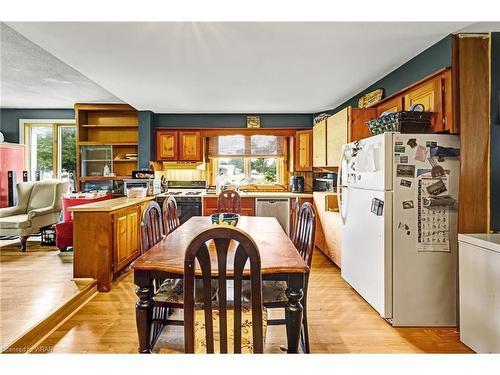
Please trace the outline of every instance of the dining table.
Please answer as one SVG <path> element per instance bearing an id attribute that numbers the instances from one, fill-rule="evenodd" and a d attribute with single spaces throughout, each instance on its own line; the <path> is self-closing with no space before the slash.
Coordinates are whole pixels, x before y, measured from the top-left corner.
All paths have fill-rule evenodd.
<path id="1" fill-rule="evenodd" d="M 303 294 L 305 276 L 309 268 L 275 217 L 240 216 L 237 224 L 238 228 L 248 233 L 257 244 L 261 259 L 261 268 L 262 280 L 286 281 L 287 285 L 286 294 L 288 299 L 285 309 L 285 315 L 288 353 L 298 353 L 303 312 L 301 301 Z M 138 300 L 136 304 L 136 317 L 139 346 L 138 353 L 152 353 L 152 336 L 151 332 L 153 309 L 154 279 L 183 279 L 184 271 L 184 260 L 186 249 L 193 238 L 201 232 L 213 226 L 210 216 L 194 216 L 172 232 L 133 262 L 132 267 Z M 228 254 L 227 267 L 227 278 L 231 278 L 233 267 L 234 251 L 236 246 L 230 246 Z M 212 271 L 212 278 L 217 278 L 217 261 L 213 246 L 208 246 L 211 253 Z M 249 277 L 249 268 L 245 268 L 243 277 Z"/>

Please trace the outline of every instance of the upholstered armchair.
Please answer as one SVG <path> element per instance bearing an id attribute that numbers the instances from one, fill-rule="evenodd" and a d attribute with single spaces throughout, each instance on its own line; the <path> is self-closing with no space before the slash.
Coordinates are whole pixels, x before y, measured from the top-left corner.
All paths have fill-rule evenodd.
<path id="1" fill-rule="evenodd" d="M 26 243 L 29 235 L 39 232 L 40 228 L 57 223 L 59 219 L 62 208 L 61 198 L 68 188 L 68 183 L 60 180 L 46 180 L 42 181 L 17 183 L 17 193 L 18 201 L 16 207 L 0 208 L 0 230 L 2 236 L 19 236 L 21 243 L 21 249 L 24 253 L 26 249 Z"/>

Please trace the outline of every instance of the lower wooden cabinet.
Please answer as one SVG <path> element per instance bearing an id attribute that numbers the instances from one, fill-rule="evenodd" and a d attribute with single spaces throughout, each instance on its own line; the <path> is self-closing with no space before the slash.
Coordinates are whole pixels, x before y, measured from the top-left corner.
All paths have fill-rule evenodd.
<path id="1" fill-rule="evenodd" d="M 125 266 L 138 256 L 140 252 L 139 232 L 140 212 L 140 207 L 134 207 L 117 211 L 114 215 L 114 232 L 115 248 L 113 268 L 119 270 Z"/>
<path id="2" fill-rule="evenodd" d="M 217 213 L 217 197 L 203 197 L 203 216 L 208 216 Z M 255 198 L 241 198 L 241 216 L 255 216 Z"/>
<path id="3" fill-rule="evenodd" d="M 124 205 L 120 203 L 128 201 L 125 197 L 105 201 L 101 205 L 97 205 L 94 211 L 77 210 L 73 211 L 73 274 L 75 278 L 94 278 L 97 282 L 97 291 L 106 292 L 110 291 L 113 279 L 119 274 L 134 260 L 140 255 L 140 226 L 141 214 L 149 199 L 137 199 L 137 203 Z M 116 209 L 112 206 L 116 200 Z"/>

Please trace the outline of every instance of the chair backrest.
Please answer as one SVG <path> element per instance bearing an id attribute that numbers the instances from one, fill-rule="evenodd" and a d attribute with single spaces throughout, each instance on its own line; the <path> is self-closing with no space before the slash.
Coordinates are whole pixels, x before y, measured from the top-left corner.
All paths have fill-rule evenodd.
<path id="1" fill-rule="evenodd" d="M 239 194 L 234 190 L 224 190 L 219 194 L 217 202 L 217 212 L 222 212 L 241 213 L 241 198 Z"/>
<path id="2" fill-rule="evenodd" d="M 177 210 L 177 204 L 175 199 L 172 195 L 163 201 L 162 207 L 163 223 L 165 236 L 169 234 L 178 227 L 180 226 L 180 222 Z"/>
<path id="3" fill-rule="evenodd" d="M 164 236 L 162 219 L 161 210 L 159 205 L 156 201 L 151 201 L 147 206 L 144 211 L 142 216 L 141 227 L 141 254 L 143 254 L 156 244 L 162 240 Z"/>
<path id="4" fill-rule="evenodd" d="M 16 187 L 18 200 L 17 206 L 21 209 L 26 212 L 36 209 L 51 207 L 57 210 L 62 210 L 62 195 L 67 191 L 69 182 L 53 179 L 39 181 L 27 182 L 18 183 Z"/>
<path id="5" fill-rule="evenodd" d="M 316 217 L 314 209 L 310 202 L 303 203 L 298 211 L 297 218 L 296 228 L 294 236 L 291 240 L 294 244 L 302 257 L 310 268 L 311 264 L 313 251 L 314 251 L 316 223 Z"/>
<path id="6" fill-rule="evenodd" d="M 299 198 L 297 196 L 293 202 L 292 201 L 290 212 L 289 238 L 293 240 L 294 236 L 295 238 L 297 224 L 298 212 L 300 208 Z"/>
<path id="7" fill-rule="evenodd" d="M 207 353 L 214 353 L 214 344 L 213 311 L 211 288 L 212 259 L 217 259 L 218 277 L 218 299 L 220 342 L 220 353 L 228 353 L 227 308 L 228 304 L 227 291 L 227 259 L 234 259 L 233 269 L 234 289 L 234 353 L 241 353 L 242 289 L 243 272 L 248 259 L 250 266 L 251 303 L 252 318 L 253 353 L 263 353 L 263 332 L 261 262 L 258 247 L 251 237 L 245 232 L 238 228 L 221 226 L 207 229 L 196 236 L 188 246 L 185 256 L 184 277 L 184 317 L 185 353 L 194 353 L 195 295 L 195 275 L 201 276 L 203 281 L 203 306 L 205 322 L 206 342 Z M 238 244 L 233 256 L 228 254 L 236 243 Z M 195 270 L 196 264 L 196 259 L 201 270 Z"/>

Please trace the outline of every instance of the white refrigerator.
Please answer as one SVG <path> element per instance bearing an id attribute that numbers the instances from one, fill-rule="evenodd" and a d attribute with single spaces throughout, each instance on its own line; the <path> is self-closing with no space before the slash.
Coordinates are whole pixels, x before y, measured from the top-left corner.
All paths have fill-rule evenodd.
<path id="1" fill-rule="evenodd" d="M 459 137 L 453 135 L 384 133 L 343 146 L 338 179 L 338 189 L 339 207 L 343 223 L 342 234 L 342 260 L 341 275 L 381 316 L 395 326 L 457 326 L 457 212 L 460 144 Z"/>

